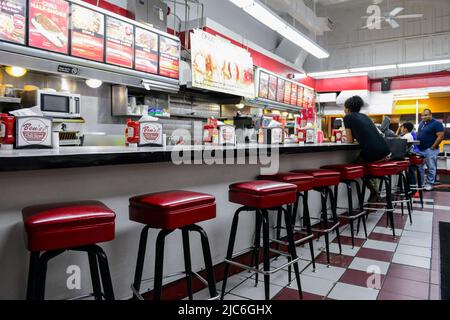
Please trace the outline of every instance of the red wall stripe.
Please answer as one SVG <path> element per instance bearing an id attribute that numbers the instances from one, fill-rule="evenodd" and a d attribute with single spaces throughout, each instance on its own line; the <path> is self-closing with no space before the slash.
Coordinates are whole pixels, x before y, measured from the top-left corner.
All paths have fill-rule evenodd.
<path id="1" fill-rule="evenodd" d="M 348 90 L 370 90 L 370 81 L 368 76 L 355 76 L 353 77 L 332 78 L 324 79 L 316 79 L 316 90 L 319 92 L 334 92 Z"/>
<path id="2" fill-rule="evenodd" d="M 392 78 L 391 86 L 391 90 L 414 89 L 422 88 L 435 87 L 450 86 L 450 72 L 446 71 L 445 72 L 441 72 L 425 74 L 407 76 L 399 77 Z M 381 91 L 381 79 L 371 80 L 371 84 L 370 91 Z"/>

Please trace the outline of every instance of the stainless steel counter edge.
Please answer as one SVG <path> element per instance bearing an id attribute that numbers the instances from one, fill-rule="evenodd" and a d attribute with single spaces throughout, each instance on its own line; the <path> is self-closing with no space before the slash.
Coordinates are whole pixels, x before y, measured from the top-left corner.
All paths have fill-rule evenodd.
<path id="1" fill-rule="evenodd" d="M 272 145 L 245 144 L 233 146 L 178 146 L 156 147 L 143 147 L 139 148 L 125 147 L 61 147 L 57 149 L 23 149 L 5 150 L 0 148 L 0 171 L 15 171 L 49 169 L 84 167 L 129 164 L 144 163 L 167 162 L 172 161 L 172 152 L 179 152 L 191 154 L 193 159 L 195 153 L 204 152 L 209 152 L 209 156 L 214 157 L 216 152 L 225 151 L 234 151 L 235 158 L 243 155 L 248 156 L 250 150 L 256 150 L 259 152 L 262 150 L 272 152 L 276 148 L 280 154 L 288 154 L 358 150 L 360 147 L 356 144 L 346 144 L 325 143 L 321 144 L 291 145 L 276 146 Z"/>

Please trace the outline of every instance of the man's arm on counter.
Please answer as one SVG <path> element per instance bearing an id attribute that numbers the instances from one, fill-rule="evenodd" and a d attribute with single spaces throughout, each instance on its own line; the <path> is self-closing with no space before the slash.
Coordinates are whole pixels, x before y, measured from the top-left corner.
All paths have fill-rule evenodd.
<path id="1" fill-rule="evenodd" d="M 347 142 L 349 143 L 353 143 L 355 142 L 354 138 L 352 134 L 352 130 L 350 129 L 346 129 Z"/>

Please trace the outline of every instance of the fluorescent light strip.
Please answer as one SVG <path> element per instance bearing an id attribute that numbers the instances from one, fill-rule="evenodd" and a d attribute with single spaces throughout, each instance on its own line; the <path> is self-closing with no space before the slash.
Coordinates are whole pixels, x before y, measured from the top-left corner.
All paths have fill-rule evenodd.
<path id="1" fill-rule="evenodd" d="M 251 16 L 282 36 L 316 57 L 320 59 L 328 58 L 330 54 L 310 39 L 288 24 L 276 14 L 274 13 L 268 8 L 255 0 L 228 0 Z"/>
<path id="2" fill-rule="evenodd" d="M 307 75 L 311 77 L 319 77 L 333 75 L 344 74 L 348 74 L 349 72 L 349 70 L 347 69 L 341 69 L 343 70 L 328 71 L 320 72 L 308 73 Z"/>
<path id="3" fill-rule="evenodd" d="M 394 64 L 394 65 L 376 66 L 370 67 L 366 67 L 356 68 L 348 69 L 353 73 L 362 72 L 366 72 L 382 70 L 396 69 L 397 67 L 398 66 Z"/>
<path id="4" fill-rule="evenodd" d="M 450 64 L 450 59 L 446 59 L 448 60 L 444 60 L 426 61 L 410 63 L 398 64 L 398 68 L 403 68 L 418 67 L 429 66 L 446 64 Z"/>

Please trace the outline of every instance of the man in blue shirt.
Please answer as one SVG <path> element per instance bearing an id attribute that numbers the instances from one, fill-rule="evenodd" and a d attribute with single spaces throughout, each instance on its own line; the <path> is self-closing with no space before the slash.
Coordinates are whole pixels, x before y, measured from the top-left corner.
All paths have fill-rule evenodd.
<path id="1" fill-rule="evenodd" d="M 432 117 L 432 113 L 430 109 L 425 109 L 422 114 L 422 121 L 419 125 L 418 135 L 417 138 L 420 142 L 417 153 L 425 158 L 425 163 L 428 169 L 427 177 L 424 189 L 428 191 L 431 191 L 435 182 L 437 167 L 437 158 L 440 152 L 439 147 L 444 138 L 444 128 L 443 124 Z M 422 177 L 422 181 L 424 181 L 424 169 L 421 165 L 420 172 Z"/>

